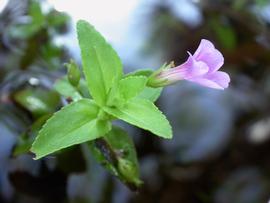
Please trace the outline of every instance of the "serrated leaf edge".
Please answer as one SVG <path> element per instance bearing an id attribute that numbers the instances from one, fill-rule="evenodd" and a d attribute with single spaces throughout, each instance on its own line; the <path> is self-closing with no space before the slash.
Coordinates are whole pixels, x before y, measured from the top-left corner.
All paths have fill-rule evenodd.
<path id="1" fill-rule="evenodd" d="M 34 148 L 35 143 L 39 140 L 39 134 L 40 134 L 45 130 L 43 129 L 47 126 L 48 122 L 49 122 L 54 119 L 55 115 L 56 115 L 61 112 L 59 111 L 65 110 L 65 109 L 70 107 L 72 105 L 76 105 L 77 102 L 84 100 L 88 102 L 90 101 L 91 102 L 96 105 L 94 101 L 90 99 L 83 98 L 83 99 L 78 100 L 73 102 L 68 105 L 62 107 L 61 109 L 54 113 L 52 115 L 42 126 L 34 140 L 30 149 L 31 152 L 35 154 L 34 160 L 36 160 L 43 157 L 43 156 L 47 156 L 46 155 L 38 156 L 37 155 L 34 151 L 35 147 Z M 58 150 L 62 149 L 64 148 L 61 148 Z"/>
<path id="2" fill-rule="evenodd" d="M 149 103 L 158 111 L 162 118 L 163 117 L 165 119 L 167 124 L 168 124 L 169 128 L 169 135 L 168 137 L 164 136 L 158 135 L 154 132 L 153 131 L 140 126 L 138 126 L 134 124 L 130 123 L 131 124 L 147 131 L 149 131 L 154 134 L 165 139 L 171 139 L 173 137 L 172 128 L 167 118 L 163 113 L 164 112 L 160 111 L 156 105 L 150 101 L 145 99 L 137 98 L 132 99 L 135 100 L 141 100 L 145 101 Z M 109 111 L 105 110 L 108 108 L 111 108 L 109 107 L 105 107 L 104 109 L 108 114 L 112 114 L 113 115 L 112 116 L 116 117 L 118 116 L 114 115 Z M 133 118 L 134 118 L 134 117 L 127 113 L 122 111 L 119 109 L 117 110 L 121 111 L 124 114 L 128 115 Z M 142 122 L 136 118 L 134 120 L 140 121 L 138 123 Z M 123 120 L 128 123 L 130 122 L 128 122 L 123 119 L 120 120 Z"/>

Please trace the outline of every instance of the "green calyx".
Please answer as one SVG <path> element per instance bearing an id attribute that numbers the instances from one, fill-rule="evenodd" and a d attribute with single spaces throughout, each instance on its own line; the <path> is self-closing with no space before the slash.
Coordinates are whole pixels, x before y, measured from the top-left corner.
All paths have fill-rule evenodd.
<path id="1" fill-rule="evenodd" d="M 175 83 L 171 81 L 166 78 L 162 77 L 161 74 L 163 72 L 164 72 L 169 69 L 173 68 L 175 66 L 173 61 L 168 64 L 166 63 L 163 65 L 157 70 L 150 75 L 147 82 L 147 86 L 151 87 L 156 88 L 167 86 L 172 84 Z"/>

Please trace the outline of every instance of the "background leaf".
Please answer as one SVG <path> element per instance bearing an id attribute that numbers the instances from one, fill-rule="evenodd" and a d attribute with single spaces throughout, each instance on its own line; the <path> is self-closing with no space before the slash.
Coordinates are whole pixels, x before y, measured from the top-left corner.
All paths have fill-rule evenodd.
<path id="1" fill-rule="evenodd" d="M 42 10 L 40 4 L 36 1 L 31 1 L 30 7 L 29 10 L 29 15 L 31 18 L 31 23 L 23 25 L 20 25 L 20 24 L 13 28 L 11 34 L 13 37 L 17 37 L 23 39 L 29 38 L 30 37 L 37 33 L 45 24 L 46 20 L 44 14 L 43 16 Z"/>
<path id="2" fill-rule="evenodd" d="M 96 30 L 90 24 L 85 21 L 80 20 L 77 24 L 77 31 L 79 43 L 81 50 L 81 55 L 82 59 L 83 69 L 88 85 L 91 94 L 96 102 L 101 105 L 105 105 L 107 94 L 111 88 L 115 85 L 122 76 L 122 65 L 120 60 L 118 56 L 114 50 Z"/>
<path id="3" fill-rule="evenodd" d="M 57 92 L 49 90 L 38 88 L 26 88 L 28 89 L 21 90 L 15 93 L 14 96 L 15 101 L 18 103 L 30 112 L 36 117 L 47 114 L 48 113 L 53 113 L 60 103 L 60 98 Z"/>
<path id="4" fill-rule="evenodd" d="M 107 133 L 110 129 L 110 124 L 105 121 L 101 121 L 96 119 L 99 109 L 97 105 L 92 101 L 88 99 L 82 99 L 67 106 L 66 106 L 52 116 L 45 124 L 39 133 L 35 141 L 32 146 L 31 151 L 36 154 L 36 159 L 38 159 L 56 151 L 70 146 L 84 142 L 95 139 L 102 136 Z"/>
<path id="5" fill-rule="evenodd" d="M 18 137 L 18 141 L 17 141 L 16 145 L 13 150 L 13 154 L 14 156 L 23 155 L 21 154 L 29 153 L 29 151 L 35 138 L 38 133 L 38 132 L 42 127 L 46 121 L 47 120 L 53 115 L 51 114 L 46 114 L 46 115 L 39 117 L 32 125 L 29 129 Z"/>
<path id="6" fill-rule="evenodd" d="M 108 107 L 104 107 L 104 110 L 108 113 L 118 118 L 138 127 L 148 130 L 157 135 L 164 138 L 172 138 L 172 130 L 170 125 L 168 121 L 164 115 L 158 109 L 153 103 L 147 100 L 143 99 L 136 98 L 129 101 L 122 107 L 112 108 Z"/>

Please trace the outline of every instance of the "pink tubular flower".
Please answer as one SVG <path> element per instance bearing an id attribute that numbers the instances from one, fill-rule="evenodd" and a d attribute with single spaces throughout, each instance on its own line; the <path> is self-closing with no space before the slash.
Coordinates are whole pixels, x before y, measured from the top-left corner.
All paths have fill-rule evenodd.
<path id="1" fill-rule="evenodd" d="M 228 87 L 230 81 L 230 77 L 226 72 L 218 71 L 224 63 L 224 59 L 222 55 L 214 46 L 209 40 L 202 39 L 198 48 L 193 55 L 188 52 L 189 56 L 186 62 L 172 69 L 170 65 L 153 75 L 148 84 L 153 87 L 169 85 L 174 83 L 180 80 L 186 80 L 194 82 L 207 87 L 218 89 L 224 89 Z"/>

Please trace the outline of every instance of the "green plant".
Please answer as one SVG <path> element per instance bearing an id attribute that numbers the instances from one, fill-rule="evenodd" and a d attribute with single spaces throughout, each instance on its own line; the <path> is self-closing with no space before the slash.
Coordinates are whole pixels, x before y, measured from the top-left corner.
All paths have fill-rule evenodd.
<path id="1" fill-rule="evenodd" d="M 147 81 L 152 72 L 148 70 L 139 71 L 125 75 L 123 74 L 121 61 L 115 51 L 95 29 L 85 21 L 79 21 L 77 24 L 77 31 L 81 52 L 83 71 L 85 76 L 86 82 L 82 79 L 78 73 L 76 65 L 73 61 L 68 65 L 68 76 L 58 80 L 55 85 L 55 89 L 72 103 L 67 105 L 57 112 L 47 121 L 39 132 L 30 150 L 36 154 L 36 160 L 62 149 L 76 144 L 87 143 L 96 159 L 124 182 L 131 187 L 137 187 L 141 184 L 136 153 L 132 139 L 129 138 L 126 132 L 118 127 L 112 125 L 112 121 L 116 119 L 120 119 L 138 127 L 149 131 L 158 136 L 165 138 L 172 138 L 172 132 L 171 127 L 164 114 L 153 104 L 159 96 L 162 88 L 152 88 L 147 86 Z M 90 95 L 85 91 L 86 87 L 89 91 Z"/>
<path id="2" fill-rule="evenodd" d="M 81 52 L 83 69 L 86 81 L 80 80 L 80 75 L 76 64 L 72 61 L 67 65 L 68 69 L 68 77 L 62 79 L 56 83 L 56 89 L 61 94 L 68 98 L 71 103 L 63 108 L 52 116 L 44 125 L 33 144 L 31 151 L 36 154 L 36 160 L 64 148 L 77 144 L 88 142 L 96 159 L 101 163 L 115 175 L 132 188 L 140 185 L 139 173 L 136 153 L 134 145 L 125 132 L 121 129 L 112 125 L 112 120 L 119 119 L 138 127 L 147 130 L 160 137 L 169 139 L 172 138 L 172 130 L 168 121 L 161 111 L 153 104 L 159 96 L 163 87 L 184 79 L 194 82 L 207 87 L 218 89 L 224 89 L 229 86 L 230 78 L 228 74 L 219 70 L 224 62 L 223 56 L 214 46 L 209 40 L 202 39 L 198 48 L 193 55 L 189 53 L 189 57 L 186 62 L 176 67 L 171 62 L 168 66 L 166 64 L 156 71 L 142 70 L 124 75 L 121 61 L 115 51 L 95 29 L 91 25 L 84 21 L 77 22 L 77 31 Z M 88 94 L 85 89 L 89 90 Z"/>

